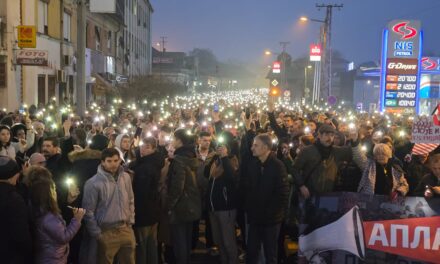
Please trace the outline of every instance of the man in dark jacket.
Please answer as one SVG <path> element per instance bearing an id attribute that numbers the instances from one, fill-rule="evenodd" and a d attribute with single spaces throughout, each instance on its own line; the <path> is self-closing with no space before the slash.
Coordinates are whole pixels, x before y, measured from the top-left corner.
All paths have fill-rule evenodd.
<path id="1" fill-rule="evenodd" d="M 1 156 L 0 159 L 0 209 L 2 216 L 0 219 L 0 263 L 11 264 L 32 263 L 32 243 L 29 225 L 29 219 L 25 202 L 21 196 L 17 193 L 15 189 L 19 176 L 19 167 L 16 162 L 8 157 Z"/>
<path id="2" fill-rule="evenodd" d="M 196 172 L 198 165 L 197 158 L 195 152 L 194 141 L 188 130 L 180 129 L 174 132 L 174 139 L 173 143 L 175 150 L 173 159 L 168 172 L 168 187 L 167 208 L 170 219 L 171 238 L 176 259 L 177 264 L 186 264 L 190 262 L 191 242 L 193 222 L 201 217 L 201 202 L 200 193 L 196 181 Z"/>
<path id="3" fill-rule="evenodd" d="M 136 263 L 158 263 L 157 240 L 158 223 L 160 219 L 160 207 L 159 182 L 161 170 L 164 166 L 164 158 L 157 150 L 157 143 L 155 139 L 151 137 L 142 139 L 140 150 L 140 158 L 130 164 L 130 169 L 134 171 L 133 187 L 135 208 L 135 227 L 134 229 L 137 243 L 136 252 Z"/>
<path id="4" fill-rule="evenodd" d="M 357 141 L 358 137 L 357 132 L 351 132 L 349 140 L 353 142 L 351 147 L 341 147 L 333 146 L 333 142 L 336 130 L 330 125 L 325 124 L 320 126 L 318 133 L 318 139 L 313 145 L 305 147 L 299 154 L 295 160 L 292 171 L 294 177 L 295 185 L 298 186 L 302 196 L 307 199 L 312 195 L 325 193 L 334 191 L 339 181 L 339 171 L 345 162 L 349 162 L 352 160 L 357 164 L 362 164 L 363 160 L 360 151 L 360 146 Z"/>
<path id="5" fill-rule="evenodd" d="M 272 140 L 268 134 L 262 134 L 255 137 L 252 147 L 252 151 L 255 158 L 249 162 L 247 169 L 248 176 L 246 180 L 245 187 L 246 196 L 245 201 L 245 206 L 248 218 L 249 228 L 247 263 L 258 263 L 259 255 L 262 243 L 266 260 L 266 263 L 277 263 L 277 248 L 281 222 L 283 221 L 288 203 L 289 187 L 286 169 L 283 163 L 277 159 L 275 154 L 271 152 L 272 146 Z"/>

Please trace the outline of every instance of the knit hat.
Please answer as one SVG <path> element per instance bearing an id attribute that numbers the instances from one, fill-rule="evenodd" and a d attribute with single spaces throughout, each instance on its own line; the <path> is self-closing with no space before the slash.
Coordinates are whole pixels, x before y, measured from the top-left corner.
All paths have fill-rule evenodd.
<path id="1" fill-rule="evenodd" d="M 16 161 L 8 157 L 4 156 L 0 156 L 0 180 L 5 180 L 9 179 L 14 176 L 21 171 Z"/>
<path id="2" fill-rule="evenodd" d="M 95 135 L 92 139 L 92 143 L 88 146 L 92 149 L 101 151 L 107 148 L 108 146 L 109 140 L 106 136 L 99 134 L 97 135 Z"/>

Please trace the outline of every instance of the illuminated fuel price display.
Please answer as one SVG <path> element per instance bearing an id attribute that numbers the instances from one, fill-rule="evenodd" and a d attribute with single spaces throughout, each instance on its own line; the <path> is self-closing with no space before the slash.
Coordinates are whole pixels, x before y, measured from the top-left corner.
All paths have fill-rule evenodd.
<path id="1" fill-rule="evenodd" d="M 388 59 L 387 64 L 385 88 L 385 106 L 388 112 L 394 112 L 398 111 L 409 112 L 413 112 L 416 106 L 416 102 L 418 63 L 418 59 Z"/>

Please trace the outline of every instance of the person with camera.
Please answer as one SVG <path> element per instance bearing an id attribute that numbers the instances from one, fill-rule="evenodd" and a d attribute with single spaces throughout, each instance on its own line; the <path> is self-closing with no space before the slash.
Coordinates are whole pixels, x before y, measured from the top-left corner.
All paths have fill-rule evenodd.
<path id="1" fill-rule="evenodd" d="M 223 264 L 238 263 L 238 252 L 235 232 L 235 228 L 237 209 L 237 189 L 239 174 L 239 164 L 237 156 L 232 150 L 233 134 L 224 131 L 219 136 L 215 155 L 206 170 L 209 175 L 209 183 L 207 197 L 209 213 L 209 217 L 211 222 L 211 228 L 215 244 L 219 246 L 221 263 Z"/>
<path id="2" fill-rule="evenodd" d="M 82 219 L 86 211 L 81 208 L 71 208 L 73 211 L 73 217 L 67 227 L 61 215 L 61 211 L 58 206 L 56 195 L 55 184 L 52 179 L 43 178 L 34 182 L 30 189 L 30 195 L 32 207 L 36 225 L 35 230 L 36 245 L 35 252 L 35 259 L 36 263 L 67 263 L 69 251 L 69 243 L 75 236 L 80 228 Z M 41 170 L 47 170 L 43 168 Z"/>

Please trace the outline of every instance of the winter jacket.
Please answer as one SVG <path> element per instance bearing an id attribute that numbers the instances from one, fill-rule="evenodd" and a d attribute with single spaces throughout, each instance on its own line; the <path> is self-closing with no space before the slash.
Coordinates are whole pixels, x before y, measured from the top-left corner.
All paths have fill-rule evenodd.
<path id="1" fill-rule="evenodd" d="M 241 210 L 244 206 L 246 189 L 245 188 L 247 180 L 248 173 L 247 172 L 248 164 L 254 159 L 251 148 L 256 134 L 253 130 L 249 130 L 241 137 L 240 152 L 240 162 L 239 167 L 240 165 L 239 172 L 240 170 L 239 185 L 238 202 L 238 206 Z"/>
<path id="2" fill-rule="evenodd" d="M 207 197 L 209 211 L 227 211 L 237 209 L 238 183 L 238 160 L 235 156 L 222 158 L 215 156 L 208 167 L 209 171 L 209 183 Z M 218 177 L 214 177 L 215 174 Z"/>
<path id="3" fill-rule="evenodd" d="M 25 152 L 33 146 L 35 138 L 35 135 L 32 130 L 28 130 L 26 136 L 27 143 L 25 148 L 23 148 L 21 144 L 18 142 L 11 142 L 5 146 L 0 146 L 0 156 L 7 156 L 11 158 L 11 159 L 15 159 L 18 158 L 17 155 L 21 158 L 23 158 L 25 154 Z"/>
<path id="4" fill-rule="evenodd" d="M 146 226 L 150 226 L 156 223 L 160 220 L 160 211 L 159 181 L 161 174 L 161 170 L 164 166 L 164 160 L 159 152 L 154 152 L 135 161 L 130 164 L 130 169 L 134 171 L 133 185 L 135 212 L 135 226 L 139 227 Z"/>
<path id="5" fill-rule="evenodd" d="M 355 147 L 336 147 L 338 146 L 323 147 L 319 141 L 314 144 L 306 147 L 299 153 L 294 162 L 292 173 L 294 177 L 295 186 L 300 187 L 304 185 L 307 187 L 312 194 L 320 194 L 334 191 L 336 186 L 339 181 L 339 170 L 345 164 L 343 163 L 354 161 L 359 167 L 358 163 L 362 163 L 366 157 L 361 152 L 360 145 L 355 143 Z M 323 155 L 329 155 L 326 159 Z M 324 151 L 319 149 L 325 149 Z M 321 153 L 325 151 L 326 153 Z"/>
<path id="6" fill-rule="evenodd" d="M 169 211 L 170 217 L 170 223 L 180 223 L 191 222 L 200 218 L 201 214 L 201 196 L 197 185 L 196 174 L 198 163 L 193 146 L 184 146 L 175 150 L 174 154 L 174 158 L 171 162 L 168 173 L 168 180 L 167 211 Z"/>
<path id="7" fill-rule="evenodd" d="M 57 188 L 61 187 L 60 183 L 64 180 L 67 173 L 70 170 L 71 164 L 68 158 L 68 154 L 74 150 L 73 145 L 73 139 L 70 137 L 64 139 L 60 139 L 61 154 L 57 154 L 47 159 L 46 168 L 52 173 L 54 181 L 57 185 Z"/>
<path id="8" fill-rule="evenodd" d="M 84 192 L 82 206 L 86 211 L 84 218 L 87 230 L 92 237 L 98 237 L 101 233 L 103 229 L 110 229 L 125 224 L 134 225 L 134 198 L 130 176 L 124 172 L 122 167 L 119 168 L 117 180 L 114 179 L 113 175 L 103 169 L 102 165 L 99 165 L 97 174 L 87 181 L 84 188 Z"/>
<path id="9" fill-rule="evenodd" d="M 52 213 L 47 213 L 37 219 L 35 232 L 36 242 L 36 264 L 56 264 L 67 263 L 67 260 L 69 252 L 69 243 L 74 237 L 82 224 L 73 217 L 68 227 L 60 215 L 56 215 Z"/>
<path id="10" fill-rule="evenodd" d="M 409 163 L 405 163 L 404 170 L 406 173 L 406 177 L 409 187 L 409 191 L 408 195 L 419 195 L 417 194 L 416 193 L 416 189 L 419 185 L 425 175 L 426 176 L 430 172 L 428 168 L 424 163 L 423 165 L 417 157 L 413 157 L 411 161 Z"/>
<path id="11" fill-rule="evenodd" d="M 431 173 L 429 173 L 424 176 L 415 190 L 414 194 L 417 196 L 423 196 L 427 186 L 433 187 L 440 186 L 440 179 L 439 179 L 434 175 Z M 433 193 L 434 197 L 438 198 L 440 195 L 439 195 L 434 192 Z"/>
<path id="12" fill-rule="evenodd" d="M 290 138 L 290 136 L 288 133 L 288 129 L 285 127 L 280 127 L 277 122 L 276 119 L 274 112 L 268 112 L 268 116 L 272 130 L 274 131 L 276 135 L 279 140 L 283 139 Z"/>
<path id="13" fill-rule="evenodd" d="M 272 152 L 263 164 L 258 158 L 253 158 L 249 163 L 247 169 L 247 178 L 245 184 L 245 209 L 248 215 L 249 223 L 254 224 L 270 225 L 280 223 L 283 221 L 288 204 L 289 188 L 287 173 L 285 166 L 281 161 L 277 159 L 275 154 Z"/>
<path id="14" fill-rule="evenodd" d="M 196 148 L 196 153 L 198 161 L 198 166 L 196 174 L 197 183 L 200 193 L 202 200 L 202 206 L 204 211 L 207 207 L 206 206 L 207 204 L 205 199 L 206 199 L 208 191 L 209 179 L 209 170 L 207 167 L 210 165 L 213 158 L 216 152 L 210 151 L 205 159 L 204 160 Z"/>
<path id="15" fill-rule="evenodd" d="M 6 183 L 0 183 L 0 210 L 1 214 L 0 221 L 0 263 L 5 264 L 20 264 L 31 263 L 32 255 L 32 241 L 28 218 L 28 210 L 24 200 L 16 191 L 14 186 Z"/>
<path id="16" fill-rule="evenodd" d="M 358 188 L 358 192 L 368 194 L 375 194 L 376 176 L 376 162 L 370 159 L 367 164 L 360 166 L 363 171 L 363 174 Z M 391 166 L 392 170 L 392 188 L 390 192 L 398 191 L 403 197 L 409 192 L 409 187 L 407 182 L 404 176 L 404 172 L 396 163 Z"/>
<path id="17" fill-rule="evenodd" d="M 16 151 L 14 147 L 15 146 L 9 145 L 5 147 L 0 147 L 0 156 L 5 156 L 10 157 L 10 158 L 15 160 L 16 156 Z"/>
<path id="18" fill-rule="evenodd" d="M 97 173 L 98 167 L 101 163 L 101 151 L 88 148 L 87 149 L 71 152 L 68 156 L 69 160 L 72 164 L 68 175 L 73 178 L 79 189 L 81 193 L 83 192 L 84 184 Z M 78 205 L 82 204 L 80 198 Z"/>

